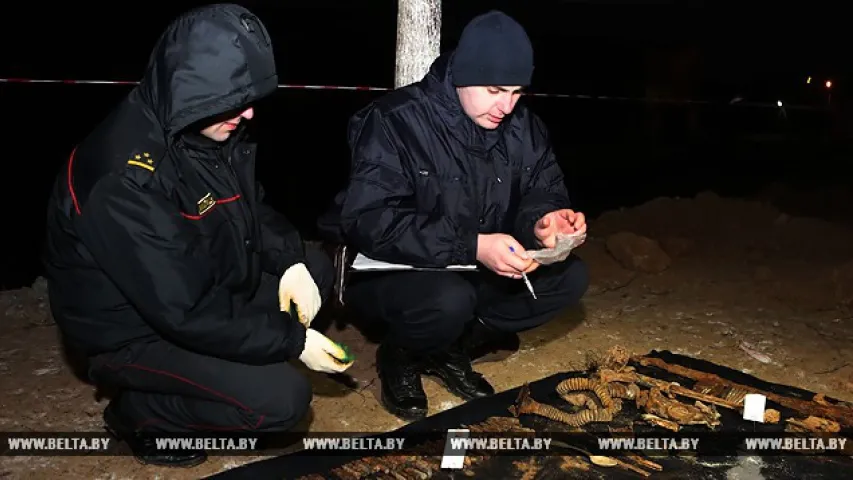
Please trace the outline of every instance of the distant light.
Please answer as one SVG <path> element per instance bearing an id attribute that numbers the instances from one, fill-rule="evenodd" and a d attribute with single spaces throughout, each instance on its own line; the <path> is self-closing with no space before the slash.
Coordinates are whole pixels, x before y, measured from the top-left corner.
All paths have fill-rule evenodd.
<path id="1" fill-rule="evenodd" d="M 807 78 L 806 83 L 809 84 L 812 82 L 812 77 L 810 76 L 808 77 Z"/>
<path id="2" fill-rule="evenodd" d="M 780 100 L 777 101 L 777 106 L 780 107 L 784 106 L 783 105 L 783 102 Z"/>
<path id="3" fill-rule="evenodd" d="M 827 80 L 825 84 L 826 88 L 831 88 L 832 84 L 832 82 L 828 80 Z"/>

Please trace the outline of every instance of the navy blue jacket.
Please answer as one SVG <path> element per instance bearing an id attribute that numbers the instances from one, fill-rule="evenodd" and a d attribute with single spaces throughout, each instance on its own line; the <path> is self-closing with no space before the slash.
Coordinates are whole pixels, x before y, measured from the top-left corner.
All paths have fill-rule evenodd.
<path id="1" fill-rule="evenodd" d="M 283 217 L 262 202 L 262 191 L 255 177 L 255 145 L 247 140 L 242 129 L 220 144 L 194 133 L 215 121 L 234 117 L 249 104 L 274 92 L 278 83 L 270 39 L 262 24 L 241 6 L 222 4 L 196 9 L 168 27 L 153 53 L 145 77 L 93 132 L 79 144 L 56 180 L 48 210 L 45 260 L 53 316 L 70 343 L 89 355 L 118 350 L 132 343 L 164 339 L 189 350 L 234 361 L 256 364 L 280 362 L 301 354 L 306 330 L 294 319 L 278 310 L 277 299 L 271 297 L 269 311 L 251 311 L 246 308 L 257 294 L 263 273 L 280 276 L 287 267 L 304 259 L 303 244 L 299 234 Z"/>
<path id="2" fill-rule="evenodd" d="M 563 174 L 555 159 L 543 122 L 520 102 L 496 130 L 487 130 L 475 124 L 463 111 L 449 72 L 450 53 L 439 57 L 423 80 L 389 93 L 358 112 L 350 121 L 348 138 L 352 153 L 349 185 L 336 197 L 333 208 L 320 221 L 320 228 L 330 240 L 347 244 L 368 256 L 379 260 L 428 267 L 476 263 L 477 234 L 509 233 L 527 248 L 537 248 L 532 226 L 548 211 L 571 207 Z"/>

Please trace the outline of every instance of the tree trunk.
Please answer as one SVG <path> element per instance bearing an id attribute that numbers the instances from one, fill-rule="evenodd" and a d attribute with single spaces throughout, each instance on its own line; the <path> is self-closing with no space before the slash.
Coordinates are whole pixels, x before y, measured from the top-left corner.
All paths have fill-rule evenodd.
<path id="1" fill-rule="evenodd" d="M 396 51 L 395 89 L 421 80 L 426 74 L 431 64 L 440 55 L 441 0 L 398 0 L 397 38 Z"/>

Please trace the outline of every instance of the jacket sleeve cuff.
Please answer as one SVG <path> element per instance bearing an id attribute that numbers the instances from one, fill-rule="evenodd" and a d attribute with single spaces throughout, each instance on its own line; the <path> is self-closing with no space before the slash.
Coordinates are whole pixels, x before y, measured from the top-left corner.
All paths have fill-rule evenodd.
<path id="1" fill-rule="evenodd" d="M 478 232 L 465 232 L 454 246 L 453 259 L 453 264 L 460 265 L 472 265 L 476 263 L 477 259 Z"/>
<path id="2" fill-rule="evenodd" d="M 301 262 L 304 263 L 305 259 L 304 254 L 295 252 L 286 254 L 284 253 L 280 254 L 276 270 L 277 276 L 281 277 L 287 269 L 296 264 Z"/>
<path id="3" fill-rule="evenodd" d="M 298 358 L 302 353 L 305 347 L 306 329 L 296 319 L 292 319 L 286 312 L 281 312 L 281 321 L 286 322 L 292 322 L 293 325 L 286 340 L 287 344 L 286 348 L 288 359 Z"/>
<path id="4" fill-rule="evenodd" d="M 527 214 L 524 218 L 520 218 L 516 228 L 515 237 L 518 242 L 527 250 L 537 249 L 542 248 L 534 232 L 534 228 L 541 215 L 531 214 Z"/>

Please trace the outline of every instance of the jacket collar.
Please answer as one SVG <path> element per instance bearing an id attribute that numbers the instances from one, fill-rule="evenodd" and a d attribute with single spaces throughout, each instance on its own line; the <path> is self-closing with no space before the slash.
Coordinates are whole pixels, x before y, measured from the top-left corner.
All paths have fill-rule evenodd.
<path id="1" fill-rule="evenodd" d="M 484 154 L 490 151 L 498 142 L 504 128 L 503 124 L 493 130 L 486 129 L 476 124 L 464 111 L 460 102 L 457 90 L 452 80 L 450 65 L 454 52 L 448 52 L 438 57 L 433 63 L 428 73 L 420 84 L 428 96 L 435 99 L 433 103 L 442 122 L 447 128 L 450 134 L 468 149 L 476 153 Z"/>

